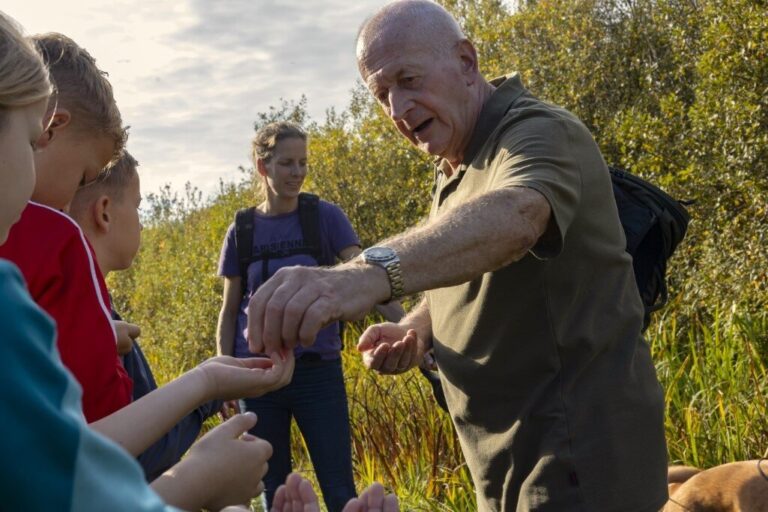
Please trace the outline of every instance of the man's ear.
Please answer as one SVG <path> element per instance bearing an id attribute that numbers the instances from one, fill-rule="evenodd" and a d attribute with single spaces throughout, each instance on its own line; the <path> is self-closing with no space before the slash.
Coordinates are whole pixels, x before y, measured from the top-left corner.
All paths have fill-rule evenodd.
<path id="1" fill-rule="evenodd" d="M 69 126 L 71 122 L 71 114 L 66 108 L 57 108 L 53 115 L 47 128 L 40 136 L 36 142 L 36 147 L 39 149 L 43 149 L 48 146 L 51 142 L 61 134 L 62 130 Z"/>
<path id="2" fill-rule="evenodd" d="M 461 67 L 462 73 L 467 81 L 467 85 L 470 85 L 474 83 L 479 75 L 479 63 L 476 50 L 473 44 L 467 39 L 462 39 L 458 44 L 456 50 L 461 63 Z"/>
<path id="3" fill-rule="evenodd" d="M 101 233 L 105 233 L 109 231 L 111 226 L 111 212 L 112 202 L 108 195 L 102 195 L 93 203 L 92 210 L 92 216 L 95 228 Z"/>

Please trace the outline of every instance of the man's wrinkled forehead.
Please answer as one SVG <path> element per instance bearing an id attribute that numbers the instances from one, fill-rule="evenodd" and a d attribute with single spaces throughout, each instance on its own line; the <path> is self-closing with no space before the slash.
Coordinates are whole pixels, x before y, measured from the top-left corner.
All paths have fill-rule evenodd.
<path id="1" fill-rule="evenodd" d="M 405 49 L 395 40 L 388 40 L 378 39 L 365 46 L 364 50 L 358 54 L 358 66 L 361 76 L 368 86 L 375 75 L 380 75 L 384 67 L 393 60 L 393 57 L 406 54 Z"/>
<path id="2" fill-rule="evenodd" d="M 374 74 L 382 73 L 387 75 L 399 72 L 401 68 L 418 63 L 425 59 L 432 60 L 439 58 L 441 52 L 437 51 L 433 43 L 412 33 L 398 32 L 394 32 L 387 34 L 381 34 L 367 41 L 365 45 L 359 47 L 358 56 L 358 67 L 361 76 L 368 86 Z"/>
<path id="3" fill-rule="evenodd" d="M 370 67 L 373 61 L 385 56 L 395 54 L 399 51 L 402 51 L 405 41 L 408 36 L 401 31 L 396 29 L 383 27 L 382 30 L 368 31 L 364 31 L 358 40 L 357 44 L 356 55 L 359 67 L 362 71 L 363 66 Z"/>

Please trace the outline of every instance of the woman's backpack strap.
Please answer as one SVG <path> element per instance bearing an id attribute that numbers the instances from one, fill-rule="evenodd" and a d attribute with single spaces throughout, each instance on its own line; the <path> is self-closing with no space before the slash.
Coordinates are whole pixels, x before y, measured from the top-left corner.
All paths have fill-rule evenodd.
<path id="1" fill-rule="evenodd" d="M 298 198 L 298 210 L 300 223 L 305 245 L 315 260 L 322 265 L 328 265 L 334 263 L 322 261 L 321 237 L 319 203 L 320 201 L 318 196 L 314 194 L 301 192 Z"/>
<path id="2" fill-rule="evenodd" d="M 235 243 L 237 251 L 239 268 L 241 280 L 242 292 L 244 294 L 247 287 L 247 270 L 253 255 L 254 226 L 255 210 L 255 206 L 237 211 L 235 218 Z"/>

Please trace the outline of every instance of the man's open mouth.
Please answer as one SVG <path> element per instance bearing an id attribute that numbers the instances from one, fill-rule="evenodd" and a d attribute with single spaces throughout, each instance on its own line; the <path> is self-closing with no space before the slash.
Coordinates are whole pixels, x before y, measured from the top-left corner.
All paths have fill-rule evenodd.
<path id="1" fill-rule="evenodd" d="M 434 119 L 430 118 L 425 121 L 417 126 L 415 128 L 413 131 L 414 135 L 418 135 L 427 129 L 431 124 L 433 120 Z"/>

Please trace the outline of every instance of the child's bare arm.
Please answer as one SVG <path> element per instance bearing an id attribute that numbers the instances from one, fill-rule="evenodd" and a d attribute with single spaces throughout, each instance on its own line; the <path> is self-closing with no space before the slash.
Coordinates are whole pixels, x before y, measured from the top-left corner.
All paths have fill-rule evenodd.
<path id="1" fill-rule="evenodd" d="M 292 377 L 294 365 L 293 351 L 286 351 L 281 355 L 273 354 L 271 358 L 253 358 L 241 359 L 225 356 L 211 358 L 168 384 L 150 393 L 120 410 L 89 425 L 95 430 L 115 441 L 131 454 L 137 456 L 168 431 L 184 416 L 205 402 L 215 399 L 230 400 L 244 396 L 258 396 L 286 385 Z"/>

